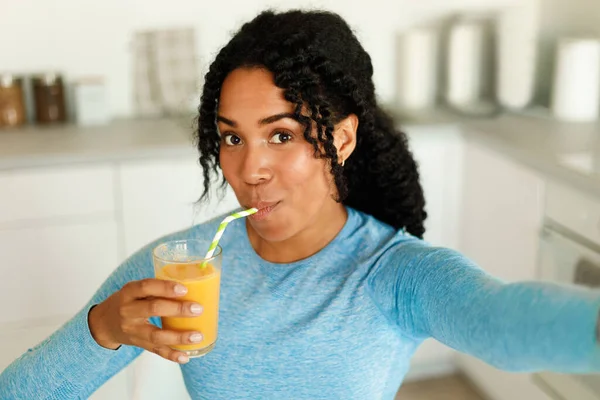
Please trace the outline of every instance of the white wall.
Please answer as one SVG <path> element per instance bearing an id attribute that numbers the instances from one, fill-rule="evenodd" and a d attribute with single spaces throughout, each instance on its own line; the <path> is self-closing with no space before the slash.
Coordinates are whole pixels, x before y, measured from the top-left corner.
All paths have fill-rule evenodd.
<path id="1" fill-rule="evenodd" d="M 375 81 L 379 96 L 385 102 L 393 101 L 394 75 L 394 37 L 396 32 L 429 19 L 444 16 L 451 12 L 493 8 L 516 3 L 520 0 L 333 0 L 309 1 L 287 0 L 222 0 L 216 1 L 194 0 L 113 0 L 93 1 L 71 0 L 0 0 L 0 69 L 17 73 L 29 73 L 49 69 L 62 71 L 69 80 L 84 75 L 95 74 L 104 75 L 108 82 L 110 106 L 115 115 L 125 116 L 132 114 L 130 42 L 133 32 L 139 29 L 188 25 L 197 28 L 199 54 L 203 73 L 218 49 L 226 43 L 232 31 L 266 7 L 284 9 L 298 7 L 314 7 L 330 9 L 343 15 L 355 29 L 363 44 L 372 57 L 375 70 Z"/>

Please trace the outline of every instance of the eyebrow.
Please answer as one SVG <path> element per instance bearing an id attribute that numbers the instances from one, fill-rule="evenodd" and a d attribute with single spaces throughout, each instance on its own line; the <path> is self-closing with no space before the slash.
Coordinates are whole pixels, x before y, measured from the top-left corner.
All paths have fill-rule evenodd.
<path id="1" fill-rule="evenodd" d="M 299 122 L 298 118 L 295 114 L 291 113 L 280 113 L 264 118 L 259 121 L 259 125 L 266 125 L 277 121 L 285 118 L 289 118 Z M 217 115 L 217 120 L 226 124 L 232 127 L 237 127 L 237 123 L 234 121 L 220 115 Z"/>

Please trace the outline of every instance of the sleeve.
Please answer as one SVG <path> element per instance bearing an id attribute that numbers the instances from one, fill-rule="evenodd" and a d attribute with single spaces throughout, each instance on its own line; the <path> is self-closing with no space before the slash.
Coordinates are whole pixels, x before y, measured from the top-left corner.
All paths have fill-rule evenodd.
<path id="1" fill-rule="evenodd" d="M 88 313 L 95 304 L 99 304 L 130 281 L 153 277 L 153 268 L 148 245 L 120 265 L 102 285 L 85 307 L 62 327 L 35 347 L 29 350 L 10 365 L 0 375 L 0 399 L 46 399 L 87 398 L 100 386 L 126 366 L 141 353 L 142 349 L 131 346 L 122 346 L 117 350 L 111 350 L 101 347 L 92 337 L 88 323 Z"/>
<path id="2" fill-rule="evenodd" d="M 517 372 L 548 370 L 565 373 L 583 373 L 600 372 L 600 348 L 596 334 L 600 307 L 600 291 L 580 287 L 538 282 L 505 283 L 489 275 L 464 256 L 453 250 L 431 247 L 419 240 L 413 239 L 399 244 L 390 249 L 380 258 L 369 277 L 368 290 L 375 303 L 391 322 L 416 339 L 431 337 L 461 352 L 472 355 L 500 369 Z"/>

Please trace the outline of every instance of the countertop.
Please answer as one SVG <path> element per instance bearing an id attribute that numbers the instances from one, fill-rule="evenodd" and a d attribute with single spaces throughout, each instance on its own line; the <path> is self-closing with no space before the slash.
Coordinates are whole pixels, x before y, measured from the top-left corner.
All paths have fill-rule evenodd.
<path id="1" fill-rule="evenodd" d="M 179 119 L 159 119 L 117 120 L 107 125 L 100 126 L 80 127 L 74 124 L 54 125 L 41 127 L 29 126 L 7 130 L 0 130 L 0 170 L 80 163 L 119 161 L 144 158 L 164 158 L 197 155 L 193 140 L 193 119 L 177 118 Z"/>
<path id="2" fill-rule="evenodd" d="M 572 123 L 558 122 L 550 118 L 526 115 L 507 115 L 487 120 L 465 122 L 461 124 L 461 133 L 467 140 L 481 144 L 528 167 L 546 178 L 569 185 L 592 196 L 600 198 L 600 123 Z"/>
<path id="3" fill-rule="evenodd" d="M 116 120 L 107 125 L 99 126 L 82 127 L 72 124 L 66 124 L 43 126 L 29 126 L 0 130 L 0 170 L 83 163 L 122 161 L 149 158 L 197 157 L 198 153 L 193 140 L 194 122 L 192 117 L 182 118 Z M 441 118 L 436 113 L 437 117 L 429 117 L 426 123 L 417 122 L 412 136 L 441 138 L 447 131 L 447 126 L 452 123 L 444 114 Z"/>
<path id="4" fill-rule="evenodd" d="M 448 132 L 458 132 L 468 140 L 481 144 L 534 170 L 548 178 L 561 181 L 600 198 L 600 123 L 561 123 L 543 115 L 507 114 L 495 117 L 474 119 L 460 116 L 447 112 L 437 112 L 416 118 L 398 118 L 400 128 L 407 133 L 410 139 L 429 137 L 439 138 Z M 193 118 L 171 119 L 117 120 L 106 126 L 90 127 L 80 127 L 70 124 L 45 127 L 28 127 L 0 131 L 0 170 L 93 162 L 114 162 L 146 158 L 197 157 L 197 152 L 193 140 Z"/>
<path id="5" fill-rule="evenodd" d="M 485 118 L 471 118 L 444 111 L 440 111 L 408 119 L 408 123 L 403 125 L 408 134 L 411 129 L 426 131 L 425 127 L 440 125 L 454 126 L 467 141 L 481 145 L 531 169 L 546 179 L 562 183 L 600 199 L 600 121 L 591 123 L 575 123 L 561 122 L 551 117 L 546 110 L 538 109 L 520 113 L 507 113 Z"/>

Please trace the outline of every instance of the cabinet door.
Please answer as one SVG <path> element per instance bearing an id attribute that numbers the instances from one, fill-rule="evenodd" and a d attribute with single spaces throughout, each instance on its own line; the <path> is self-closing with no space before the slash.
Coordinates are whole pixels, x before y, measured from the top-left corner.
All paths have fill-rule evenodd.
<path id="1" fill-rule="evenodd" d="M 52 317 L 71 317 L 88 301 L 106 278 L 118 266 L 118 252 L 117 225 L 113 220 L 86 223 L 0 230 L 0 252 L 2 259 L 0 266 L 0 324 L 16 321 Z"/>
<path id="2" fill-rule="evenodd" d="M 60 327 L 64 321 L 62 318 L 56 319 L 47 318 L 37 321 L 29 321 L 25 323 L 21 323 L 5 325 L 0 329 L 0 373 L 11 363 L 22 354 L 42 341 Z M 130 371 L 125 369 L 113 377 L 98 389 L 90 398 L 93 400 L 103 400 L 126 399 L 131 398 L 130 394 L 129 377 Z"/>
<path id="3" fill-rule="evenodd" d="M 190 400 L 179 365 L 161 358 L 153 353 L 145 352 L 136 359 L 132 365 L 134 369 L 134 376 L 131 400 Z"/>
<path id="4" fill-rule="evenodd" d="M 29 349 L 35 346 L 49 336 L 65 322 L 67 318 L 48 318 L 35 321 L 31 320 L 21 323 L 2 324 L 0 330 L 0 372 L 4 370 L 10 364 Z"/>
<path id="5" fill-rule="evenodd" d="M 196 204 L 203 190 L 203 180 L 202 172 L 195 158 L 179 160 L 163 160 L 147 162 L 124 163 L 120 167 L 120 177 L 126 256 L 131 254 L 149 242 L 168 233 L 187 228 L 229 211 L 239 206 L 237 201 L 231 190 L 227 190 L 224 199 L 219 200 L 215 190 L 211 195 L 210 201 L 200 206 Z"/>
<path id="6" fill-rule="evenodd" d="M 422 345 L 417 350 L 410 361 L 410 368 L 405 378 L 406 381 L 427 379 L 450 374 L 457 370 L 454 359 L 455 355 L 455 351 L 447 346 L 431 338 L 424 341 Z"/>
<path id="7" fill-rule="evenodd" d="M 428 216 L 425 222 L 426 233 L 424 239 L 433 244 L 439 245 L 444 241 L 443 234 L 443 230 L 444 188 L 445 175 L 444 148 L 440 144 L 433 141 L 412 141 L 412 147 L 414 156 L 418 164 L 421 184 L 424 191 Z"/>
<path id="8" fill-rule="evenodd" d="M 97 215 L 112 215 L 114 211 L 114 169 L 108 165 L 87 165 L 76 167 L 58 167 L 39 169 L 13 170 L 0 172 L 0 185 L 2 192 L 0 199 L 0 227 L 11 226 L 16 226 L 25 221 L 45 219 L 59 219 Z"/>
<path id="9" fill-rule="evenodd" d="M 556 400 L 547 395 L 544 391 L 535 384 L 531 374 L 519 373 L 511 373 L 499 370 L 479 360 L 469 356 L 463 355 L 457 356 L 457 365 L 460 370 L 467 375 L 470 381 L 474 383 L 489 400 L 515 400 L 519 399 L 528 400 Z"/>
<path id="10" fill-rule="evenodd" d="M 424 239 L 434 245 L 456 248 L 459 227 L 457 223 L 458 218 L 461 175 L 461 163 L 462 141 L 453 128 L 436 128 L 431 132 L 416 132 L 411 138 L 410 145 L 419 167 L 421 182 L 425 195 L 428 217 L 425 223 L 426 231 Z M 419 379 L 429 376 L 445 374 L 452 371 L 454 351 L 448 347 L 434 340 L 430 339 L 425 341 L 418 349 L 411 361 L 411 369 L 406 379 Z"/>
<path id="11" fill-rule="evenodd" d="M 119 399 L 126 400 L 132 398 L 131 391 L 131 384 L 133 371 L 131 367 L 127 367 L 111 378 L 91 395 L 89 399 L 94 400 L 115 400 Z"/>
<path id="12" fill-rule="evenodd" d="M 471 143 L 466 149 L 462 219 L 462 232 L 460 250 L 489 273 L 507 281 L 532 280 L 536 278 L 538 236 L 542 223 L 544 182 L 529 170 L 491 151 Z M 530 374 L 514 374 L 501 371 L 467 355 L 458 354 L 457 364 L 481 390 L 493 400 L 508 400 L 517 399 L 550 400 L 533 382 Z"/>
<path id="13" fill-rule="evenodd" d="M 411 138 L 410 145 L 419 168 L 421 183 L 425 194 L 427 217 L 425 224 L 426 230 L 424 239 L 433 244 L 453 248 L 458 246 L 458 228 L 462 173 L 462 153 L 463 149 L 462 140 L 452 127 L 439 132 L 436 131 L 442 129 L 438 127 L 435 132 L 431 132 L 432 138 L 426 131 Z"/>
<path id="14" fill-rule="evenodd" d="M 467 148 L 465 160 L 464 190 L 462 216 L 462 234 L 460 248 L 462 252 L 491 274 L 508 281 L 531 280 L 536 278 L 538 237 L 542 224 L 543 214 L 543 197 L 544 183 L 536 174 L 516 163 L 477 145 L 470 143 Z"/>

